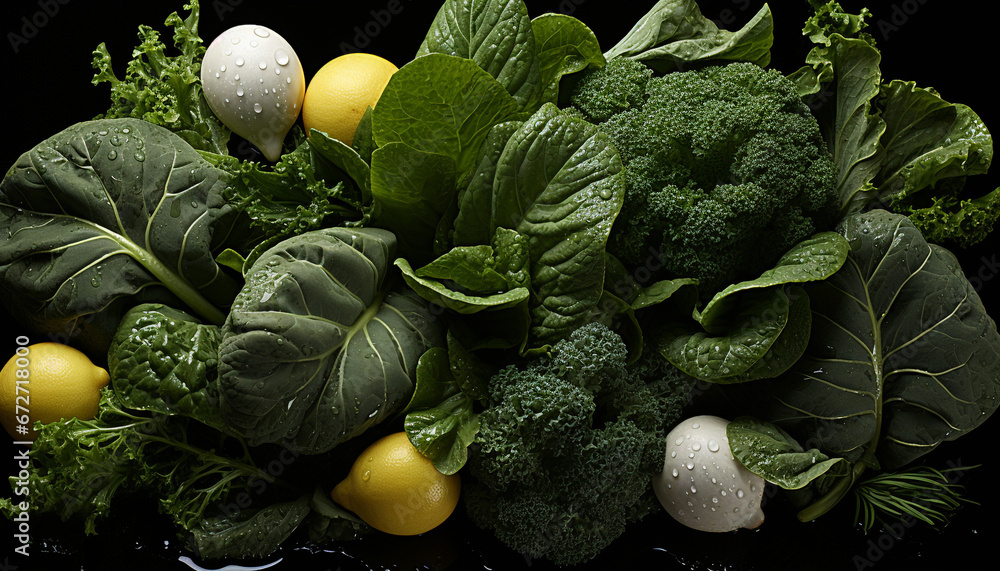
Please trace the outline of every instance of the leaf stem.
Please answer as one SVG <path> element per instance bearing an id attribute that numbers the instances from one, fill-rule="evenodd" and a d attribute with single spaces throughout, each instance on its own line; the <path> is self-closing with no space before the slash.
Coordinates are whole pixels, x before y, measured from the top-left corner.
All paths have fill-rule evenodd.
<path id="1" fill-rule="evenodd" d="M 800 521 L 805 522 L 813 521 L 833 509 L 847 494 L 861 475 L 866 470 L 867 466 L 865 460 L 860 460 L 853 466 L 852 471 L 848 474 L 839 478 L 836 484 L 830 488 L 827 492 L 816 501 L 805 508 L 798 512 L 797 517 Z"/>

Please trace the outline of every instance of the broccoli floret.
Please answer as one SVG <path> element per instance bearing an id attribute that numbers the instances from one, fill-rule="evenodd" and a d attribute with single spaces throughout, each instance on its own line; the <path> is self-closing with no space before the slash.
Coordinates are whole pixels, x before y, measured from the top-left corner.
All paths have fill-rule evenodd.
<path id="1" fill-rule="evenodd" d="M 627 363 L 628 352 L 620 336 L 605 326 L 597 323 L 583 326 L 553 347 L 549 355 L 521 366 L 510 365 L 491 378 L 489 403 L 480 416 L 480 431 L 468 462 L 470 478 L 463 482 L 463 497 L 468 514 L 478 525 L 492 530 L 506 545 L 532 558 L 547 558 L 560 566 L 588 561 L 624 532 L 626 524 L 647 514 L 656 501 L 651 490 L 651 476 L 663 468 L 664 435 L 679 418 L 693 380 L 681 374 L 659 375 L 664 370 L 644 359 L 634 366 Z"/>
<path id="2" fill-rule="evenodd" d="M 618 57 L 601 69 L 587 72 L 572 91 L 569 104 L 611 136 L 625 165 L 626 194 L 624 206 L 613 227 L 607 250 L 630 266 L 648 265 L 652 255 L 661 263 L 656 278 L 691 277 L 700 279 L 702 294 L 711 295 L 729 283 L 755 277 L 770 267 L 794 244 L 834 224 L 836 212 L 835 167 L 816 120 L 790 80 L 779 73 L 745 62 L 656 76 L 640 62 Z"/>

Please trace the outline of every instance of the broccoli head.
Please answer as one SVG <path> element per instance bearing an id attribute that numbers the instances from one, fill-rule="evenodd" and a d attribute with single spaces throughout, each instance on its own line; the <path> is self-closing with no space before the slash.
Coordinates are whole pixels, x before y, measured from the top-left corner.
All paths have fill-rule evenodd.
<path id="1" fill-rule="evenodd" d="M 480 416 L 480 431 L 469 459 L 470 478 L 463 482 L 463 496 L 469 516 L 481 527 L 492 529 L 496 536 L 510 547 L 532 558 L 546 558 L 560 565 L 576 564 L 593 558 L 624 531 L 626 524 L 647 514 L 656 501 L 651 491 L 651 476 L 662 469 L 665 433 L 679 419 L 693 379 L 680 375 L 660 375 L 663 369 L 648 365 L 645 359 L 634 365 L 627 364 L 628 352 L 620 336 L 604 325 L 587 324 L 553 347 L 549 355 L 522 366 L 510 365 L 491 378 L 489 403 Z M 644 371 L 654 374 L 649 380 L 643 376 Z"/>
<path id="2" fill-rule="evenodd" d="M 737 63 L 657 76 L 641 62 L 616 57 L 603 68 L 587 72 L 574 87 L 568 102 L 612 137 L 625 166 L 626 194 L 623 209 L 613 228 L 607 249 L 628 265 L 658 267 L 657 278 L 692 277 L 700 279 L 703 294 L 710 294 L 735 281 L 756 277 L 796 243 L 833 224 L 836 213 L 835 166 L 817 122 L 791 81 L 778 72 L 747 63 Z"/>

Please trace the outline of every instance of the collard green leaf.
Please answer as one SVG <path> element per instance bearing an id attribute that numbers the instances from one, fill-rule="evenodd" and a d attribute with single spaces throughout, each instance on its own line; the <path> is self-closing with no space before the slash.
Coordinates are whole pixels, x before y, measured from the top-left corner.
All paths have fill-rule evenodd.
<path id="1" fill-rule="evenodd" d="M 715 23 L 704 16 L 695 0 L 660 0 L 636 24 L 621 41 L 605 53 L 605 58 L 626 57 L 642 61 L 657 71 L 666 72 L 688 67 L 695 63 L 714 60 L 731 61 L 744 61 L 766 66 L 770 63 L 770 49 L 773 42 L 773 20 L 769 7 L 765 4 L 755 16 L 742 28 L 734 32 L 719 29 Z"/>
<path id="2" fill-rule="evenodd" d="M 218 374 L 218 347 L 221 340 L 221 331 L 219 326 L 201 324 L 193 316 L 160 304 L 143 304 L 132 309 L 125 314 L 109 349 L 108 363 L 112 386 L 122 404 L 129 408 L 164 414 L 179 414 L 191 417 L 213 427 L 222 429 L 225 425 L 219 415 L 215 382 Z"/>
<path id="3" fill-rule="evenodd" d="M 871 456 L 883 470 L 891 470 L 910 463 L 943 443 L 957 438 L 983 423 L 995 411 L 1000 393 L 1000 334 L 952 253 L 927 243 L 905 216 L 878 210 L 845 218 L 839 229 L 852 246 L 848 261 L 834 277 L 805 286 L 812 302 L 813 322 L 808 348 L 802 359 L 781 378 L 766 382 L 754 391 L 766 401 L 754 416 L 769 419 L 800 439 L 815 439 L 821 451 L 853 461 Z"/>
<path id="4" fill-rule="evenodd" d="M 0 281 L 12 314 L 26 325 L 45 333 L 70 336 L 72 342 L 103 355 L 124 309 L 150 300 L 188 308 L 209 323 L 221 324 L 239 285 L 222 270 L 215 257 L 233 225 L 234 212 L 222 196 L 230 177 L 204 160 L 198 152 L 169 130 L 138 119 L 114 119 L 79 123 L 44 141 L 20 157 L 0 184 L 0 228 L 8 236 L 0 245 Z"/>
<path id="5" fill-rule="evenodd" d="M 245 436 L 250 443 L 280 442 L 303 453 L 322 453 L 387 418 L 410 398 L 417 359 L 427 348 L 442 344 L 440 325 L 423 300 L 411 292 L 388 291 L 384 280 L 395 250 L 395 237 L 385 230 L 336 228 L 302 234 L 275 245 L 256 260 L 224 326 L 219 353 L 219 373 L 222 414 L 231 427 Z"/>
<path id="6" fill-rule="evenodd" d="M 750 417 L 738 417 L 728 424 L 726 428 L 728 442 L 734 456 L 744 467 L 768 481 L 787 490 L 798 490 L 808 485 L 816 479 L 825 476 L 843 476 L 850 472 L 850 464 L 843 458 L 831 458 L 816 449 L 806 450 L 787 433 L 775 425 Z"/>
<path id="7" fill-rule="evenodd" d="M 547 104 L 514 131 L 499 155 L 487 152 L 472 178 L 475 190 L 470 186 L 462 196 L 453 234 L 456 246 L 477 245 L 484 236 L 492 236 L 498 228 L 510 229 L 525 237 L 529 243 L 532 334 L 534 343 L 546 343 L 560 339 L 589 319 L 603 293 L 605 247 L 612 223 L 620 210 L 624 194 L 621 159 L 608 137 L 586 121 L 563 113 L 553 105 Z M 508 131 L 509 125 L 500 125 L 499 130 Z M 484 235 L 483 222 L 488 222 Z"/>
<path id="8" fill-rule="evenodd" d="M 439 11 L 417 53 L 417 57 L 435 53 L 470 59 L 496 79 L 516 101 L 519 109 L 533 111 L 538 105 L 544 86 L 539 69 L 539 62 L 536 52 L 536 42 L 526 4 L 521 0 L 486 0 L 478 2 L 463 0 L 446 0 Z"/>

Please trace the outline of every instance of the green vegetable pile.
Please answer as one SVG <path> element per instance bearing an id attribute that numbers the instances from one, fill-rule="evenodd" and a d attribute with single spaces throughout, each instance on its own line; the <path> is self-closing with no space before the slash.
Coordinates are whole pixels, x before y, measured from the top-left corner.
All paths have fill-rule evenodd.
<path id="1" fill-rule="evenodd" d="M 32 449 L 34 509 L 53 513 L 95 534 L 125 494 L 151 495 L 202 560 L 266 556 L 300 533 L 316 544 L 354 539 L 373 530 L 329 499 L 329 489 L 374 438 L 400 430 L 444 474 L 463 474 L 462 512 L 516 552 L 567 566 L 589 561 L 659 506 L 650 483 L 663 467 L 665 434 L 693 410 L 734 417 L 727 437 L 738 462 L 790 496 L 802 520 L 817 519 L 854 491 L 864 527 L 914 511 L 930 524 L 944 521 L 961 500 L 920 461 L 927 453 L 983 424 L 996 409 L 1000 392 L 1000 333 L 950 250 L 983 242 L 1000 216 L 1000 190 L 971 197 L 965 181 L 990 169 L 993 139 L 975 112 L 915 83 L 882 78 L 880 52 L 860 15 L 817 0 L 803 33 L 815 44 L 802 68 L 790 72 L 769 68 L 774 22 L 766 4 L 741 30 L 723 30 L 701 13 L 695 0 L 659 0 L 620 42 L 606 50 L 585 23 L 564 14 L 531 15 L 522 0 L 445 1 L 412 60 L 398 69 L 348 145 L 317 131 L 292 130 L 277 164 L 248 161 L 229 154 L 230 132 L 209 110 L 198 79 L 203 53 L 197 1 L 169 17 L 177 56 L 145 25 L 123 78 L 117 78 L 103 44 L 94 52 L 95 84 L 110 84 L 111 106 L 92 120 L 69 126 L 19 156 L 0 185 L 0 299 L 26 331 L 65 338 L 111 372 L 97 418 L 44 424 Z"/>

